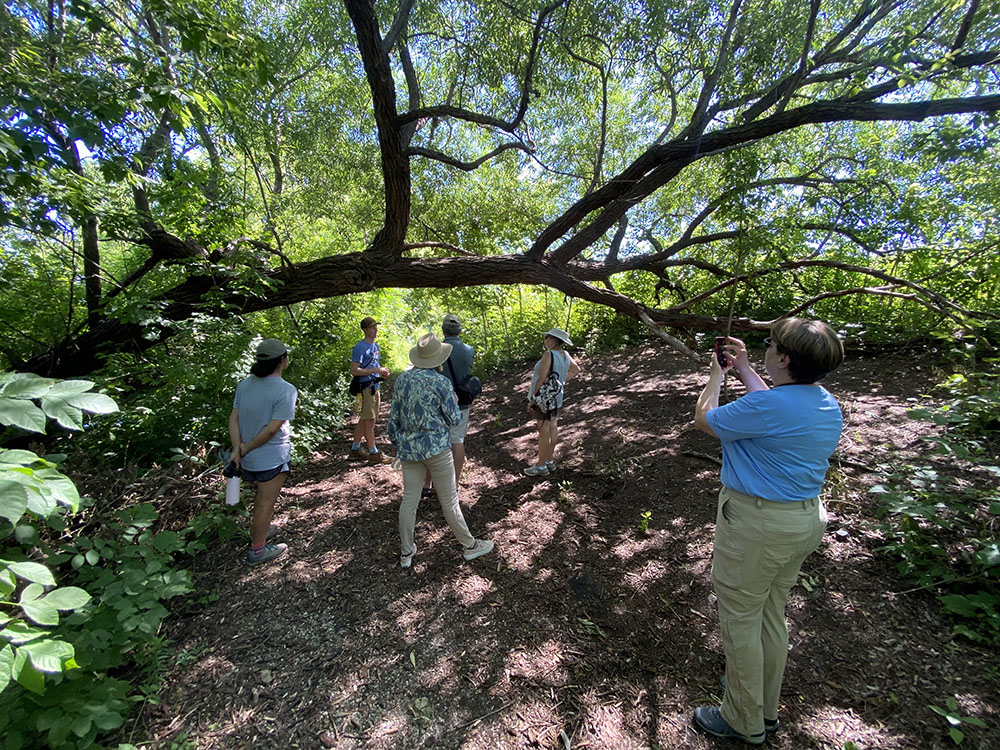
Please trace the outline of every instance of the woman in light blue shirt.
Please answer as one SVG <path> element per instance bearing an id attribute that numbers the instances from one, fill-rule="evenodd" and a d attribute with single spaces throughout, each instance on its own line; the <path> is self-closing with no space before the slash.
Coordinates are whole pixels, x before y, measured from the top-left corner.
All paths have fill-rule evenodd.
<path id="1" fill-rule="evenodd" d="M 694 723 L 701 730 L 718 737 L 739 739 L 750 744 L 764 744 L 768 733 L 778 728 L 777 714 L 788 649 L 785 606 L 804 559 L 820 545 L 826 526 L 826 514 L 820 496 L 830 457 L 838 444 L 842 428 L 842 414 L 834 397 L 816 382 L 842 363 L 843 347 L 835 332 L 822 321 L 788 318 L 775 322 L 765 343 L 765 369 L 773 384 L 770 388 L 749 364 L 745 343 L 729 336 L 721 356 L 725 364 L 713 355 L 709 379 L 696 405 L 695 427 L 721 440 L 723 463 L 713 551 L 712 580 L 717 598 L 722 641 L 727 664 L 722 705 L 695 708 Z M 748 392 L 738 400 L 719 406 L 719 395 L 725 372 L 736 371 Z"/>
<path id="2" fill-rule="evenodd" d="M 411 567 L 416 550 L 414 539 L 415 520 L 425 473 L 430 472 L 442 511 L 451 530 L 462 546 L 464 560 L 472 560 L 491 551 L 494 545 L 492 541 L 475 539 L 469 531 L 459 504 L 449 428 L 460 423 L 461 414 L 452 382 L 441 373 L 441 367 L 451 354 L 452 345 L 440 342 L 432 332 L 420 338 L 409 354 L 413 369 L 401 373 L 396 379 L 387 427 L 388 438 L 396 446 L 397 456 L 402 465 L 403 494 L 399 512 L 399 529 L 401 541 L 400 566 L 405 569 Z"/>

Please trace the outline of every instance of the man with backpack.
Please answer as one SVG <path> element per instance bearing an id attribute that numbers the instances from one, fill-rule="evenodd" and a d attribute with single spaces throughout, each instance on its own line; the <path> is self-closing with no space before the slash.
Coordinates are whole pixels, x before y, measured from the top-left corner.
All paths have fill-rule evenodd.
<path id="1" fill-rule="evenodd" d="M 474 358 L 474 348 L 461 340 L 460 335 L 463 330 L 461 320 L 456 314 L 445 314 L 442 324 L 443 342 L 452 345 L 451 354 L 442 369 L 442 374 L 450 380 L 455 390 L 462 417 L 459 424 L 450 428 L 451 449 L 455 467 L 456 483 L 458 482 L 465 460 L 465 450 L 464 441 L 469 424 L 471 402 L 480 394 L 481 386 L 479 379 L 471 375 Z M 426 476 L 422 497 L 432 497 L 435 491 L 430 487 L 430 477 Z"/>

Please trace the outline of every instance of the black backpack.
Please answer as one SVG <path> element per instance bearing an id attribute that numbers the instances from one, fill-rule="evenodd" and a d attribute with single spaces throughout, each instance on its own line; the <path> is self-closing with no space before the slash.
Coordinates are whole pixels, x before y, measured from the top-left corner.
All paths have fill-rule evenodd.
<path id="1" fill-rule="evenodd" d="M 454 368 L 449 357 L 447 363 L 451 374 L 451 378 L 453 382 L 459 406 L 464 408 L 470 406 L 482 391 L 482 384 L 479 378 L 471 374 L 461 383 L 456 382 Z"/>

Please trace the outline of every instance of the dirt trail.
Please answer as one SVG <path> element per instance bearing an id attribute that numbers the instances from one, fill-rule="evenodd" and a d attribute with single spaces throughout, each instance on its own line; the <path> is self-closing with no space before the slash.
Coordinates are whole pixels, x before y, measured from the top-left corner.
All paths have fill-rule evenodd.
<path id="1" fill-rule="evenodd" d="M 239 545 L 222 546 L 198 560 L 198 587 L 221 597 L 202 611 L 171 622 L 169 634 L 179 650 L 162 705 L 146 711 L 142 719 L 163 749 L 184 735 L 199 748 L 652 748 L 737 747 L 696 733 L 690 727 L 691 707 L 718 699 L 723 662 L 709 577 L 710 549 L 718 484 L 717 443 L 690 427 L 692 407 L 705 378 L 701 371 L 654 347 L 583 359 L 585 373 L 568 386 L 557 475 L 540 481 L 520 475 L 536 444 L 522 401 L 529 367 L 488 384 L 473 411 L 462 500 L 472 533 L 495 539 L 498 552 L 464 564 L 434 501 L 421 503 L 417 529 L 419 552 L 409 573 L 399 570 L 396 513 L 402 483 L 394 470 L 347 463 L 345 435 L 294 473 L 275 518 L 291 552 L 278 562 L 251 571 L 241 563 Z M 895 577 L 892 566 L 873 551 L 880 541 L 866 526 L 872 507 L 866 491 L 876 478 L 857 467 L 831 472 L 829 532 L 820 552 L 808 559 L 788 607 L 792 643 L 778 733 L 767 745 L 787 750 L 810 748 L 925 748 L 950 746 L 944 721 L 927 707 L 956 695 L 965 713 L 985 720 L 989 729 L 970 732 L 964 747 L 1000 747 L 1000 681 L 994 655 L 953 639 L 932 597 L 923 592 L 895 595 L 909 587 Z M 896 361 L 850 360 L 826 383 L 843 405 L 847 423 L 839 454 L 868 467 L 905 460 L 919 450 L 920 425 L 905 418 L 906 398 L 929 391 L 932 375 Z M 648 511 L 648 532 L 638 528 Z"/>

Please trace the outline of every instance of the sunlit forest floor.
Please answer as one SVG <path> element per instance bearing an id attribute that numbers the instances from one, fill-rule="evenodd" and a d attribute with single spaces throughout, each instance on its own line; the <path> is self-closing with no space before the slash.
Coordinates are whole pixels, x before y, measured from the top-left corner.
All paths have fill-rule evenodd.
<path id="1" fill-rule="evenodd" d="M 220 546 L 196 561 L 199 590 L 218 592 L 218 601 L 169 621 L 177 651 L 161 706 L 145 706 L 133 735 L 154 737 L 156 747 L 241 748 L 705 748 L 738 746 L 693 732 L 689 719 L 693 706 L 719 701 L 723 665 L 709 571 L 719 467 L 717 442 L 691 428 L 691 413 L 705 373 L 671 353 L 653 346 L 581 360 L 586 372 L 568 386 L 556 475 L 541 480 L 519 473 L 534 454 L 535 434 L 523 405 L 528 366 L 488 384 L 473 409 L 461 498 L 472 532 L 496 540 L 496 552 L 465 564 L 434 500 L 421 503 L 417 529 L 418 554 L 410 572 L 398 568 L 397 510 L 402 478 L 389 467 L 368 467 L 346 461 L 349 427 L 291 477 L 276 514 L 280 540 L 291 546 L 284 558 L 255 570 L 245 567 L 243 542 Z M 792 642 L 780 715 L 781 729 L 767 744 L 777 748 L 927 748 L 951 746 L 944 720 L 929 709 L 954 695 L 964 714 L 981 717 L 988 729 L 970 731 L 963 747 L 1000 747 L 1000 681 L 995 654 L 952 636 L 933 596 L 904 583 L 877 550 L 881 540 L 872 528 L 874 468 L 900 464 L 925 448 L 918 439 L 930 427 L 905 418 L 906 400 L 928 392 L 941 375 L 900 354 L 882 359 L 851 359 L 825 383 L 843 405 L 846 425 L 838 453 L 846 462 L 831 470 L 828 501 L 832 521 L 824 544 L 807 562 L 787 608 Z"/>

